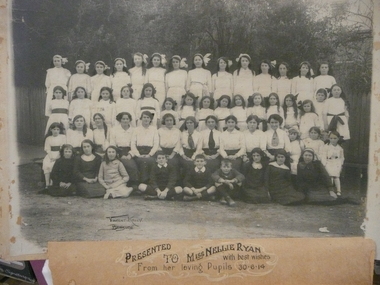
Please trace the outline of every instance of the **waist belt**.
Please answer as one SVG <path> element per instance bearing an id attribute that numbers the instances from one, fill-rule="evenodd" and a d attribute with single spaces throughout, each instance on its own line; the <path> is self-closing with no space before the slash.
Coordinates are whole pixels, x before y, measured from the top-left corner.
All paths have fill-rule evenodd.
<path id="1" fill-rule="evenodd" d="M 228 154 L 226 155 L 234 155 L 239 152 L 239 149 L 235 150 L 226 150 L 224 151 Z"/>
<path id="2" fill-rule="evenodd" d="M 149 154 L 152 148 L 151 146 L 137 146 L 137 150 L 139 151 L 140 155 L 145 155 Z"/>
<path id="3" fill-rule="evenodd" d="M 195 152 L 197 150 L 193 149 L 189 149 L 185 148 L 183 149 L 184 151 L 184 153 L 187 157 L 191 158 Z"/>
<path id="4" fill-rule="evenodd" d="M 169 155 L 173 152 L 174 148 L 175 147 L 171 148 L 167 148 L 161 147 L 161 148 L 165 155 Z"/>
<path id="5" fill-rule="evenodd" d="M 328 128 L 329 131 L 336 131 L 337 129 L 338 122 L 342 125 L 344 125 L 345 124 L 340 116 L 344 116 L 345 114 L 346 113 L 335 114 L 337 115 L 327 113 L 327 116 L 333 117 L 330 122 Z"/>
<path id="6" fill-rule="evenodd" d="M 131 149 L 130 147 L 118 147 L 118 149 L 120 152 L 122 156 L 127 156 L 129 153 Z"/>
<path id="7" fill-rule="evenodd" d="M 68 114 L 68 110 L 64 108 L 56 108 L 58 109 L 53 109 L 52 112 L 52 114 Z"/>
<path id="8" fill-rule="evenodd" d="M 51 151 L 60 151 L 60 146 L 51 146 Z"/>
<path id="9" fill-rule="evenodd" d="M 204 153 L 204 154 L 209 155 L 213 155 L 217 154 L 218 149 L 211 149 L 205 148 L 203 149 Z"/>

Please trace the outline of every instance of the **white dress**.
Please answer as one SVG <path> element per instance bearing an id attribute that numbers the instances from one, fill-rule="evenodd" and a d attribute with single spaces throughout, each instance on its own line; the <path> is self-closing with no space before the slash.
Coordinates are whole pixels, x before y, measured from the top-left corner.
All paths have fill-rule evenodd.
<path id="1" fill-rule="evenodd" d="M 142 67 L 136 67 L 136 66 L 130 69 L 129 68 L 131 82 L 133 90 L 133 98 L 137 99 L 141 98 L 141 95 L 144 83 L 145 83 L 145 75 L 142 74 Z"/>
<path id="2" fill-rule="evenodd" d="M 225 123 L 225 118 L 231 115 L 230 110 L 231 109 L 218 107 L 214 110 L 214 113 L 218 120 L 218 130 L 222 132 L 224 131 Z"/>
<path id="3" fill-rule="evenodd" d="M 93 131 L 89 128 L 87 128 L 87 132 L 85 136 L 84 136 L 82 131 L 75 130 L 69 129 L 67 132 L 66 139 L 66 143 L 71 145 L 75 148 L 77 147 L 81 147 L 81 144 L 83 140 L 88 139 L 92 141 L 93 141 Z"/>
<path id="4" fill-rule="evenodd" d="M 297 76 L 292 79 L 292 94 L 297 95 L 298 93 L 297 102 L 307 100 L 313 100 L 314 98 L 314 94 L 313 90 L 314 86 L 312 77 L 311 80 L 304 76 Z"/>
<path id="5" fill-rule="evenodd" d="M 47 70 L 45 85 L 47 89 L 46 92 L 47 98 L 46 96 L 45 111 L 45 115 L 48 116 L 47 113 L 48 108 L 51 101 L 52 100 L 53 92 L 54 87 L 59 86 L 60 86 L 67 91 L 67 87 L 68 81 L 71 75 L 70 71 L 62 67 L 59 68 L 55 67 Z"/>
<path id="6" fill-rule="evenodd" d="M 59 136 L 53 137 L 55 136 L 50 136 L 46 138 L 44 146 L 44 149 L 47 154 L 44 158 L 43 161 L 43 167 L 44 173 L 49 173 L 51 172 L 56 160 L 60 157 L 60 147 L 64 144 L 66 143 L 66 136 L 62 134 L 57 135 Z M 54 158 L 54 161 L 50 160 Z"/>
<path id="7" fill-rule="evenodd" d="M 326 89 L 326 88 L 330 89 L 332 85 L 336 84 L 336 81 L 334 77 L 330 75 L 320 75 L 314 78 L 314 96 L 318 90 L 319 89 L 323 88 Z"/>
<path id="8" fill-rule="evenodd" d="M 231 116 L 232 115 L 234 115 L 237 119 L 238 123 L 237 126 L 239 127 L 240 131 L 245 131 L 247 128 L 246 118 L 247 120 L 246 111 L 242 106 L 241 106 L 236 106 L 230 109 Z"/>
<path id="9" fill-rule="evenodd" d="M 295 117 L 295 114 L 294 107 L 287 107 L 285 122 L 285 126 L 288 125 L 291 127 L 295 125 L 298 125 L 298 118 Z"/>
<path id="10" fill-rule="evenodd" d="M 286 95 L 291 94 L 292 90 L 292 80 L 286 77 L 281 77 L 274 81 L 274 92 L 278 94 L 281 107 L 284 103 L 284 99 Z"/>
<path id="11" fill-rule="evenodd" d="M 350 139 L 350 133 L 348 123 L 348 113 L 346 109 L 344 100 L 341 98 L 337 98 L 331 97 L 325 101 L 325 114 L 327 117 L 327 124 L 329 125 L 333 117 L 336 115 L 343 121 L 344 125 L 342 125 L 339 121 L 337 125 L 337 130 L 342 137 L 343 135 L 343 139 L 346 140 Z"/>
<path id="12" fill-rule="evenodd" d="M 314 140 L 309 137 L 307 139 L 306 137 L 303 141 L 305 148 L 311 148 L 314 152 L 316 156 L 316 159 L 320 160 L 321 156 L 322 148 L 323 148 L 325 144 L 324 143 L 321 139 L 318 139 Z"/>
<path id="13" fill-rule="evenodd" d="M 338 145 L 334 146 L 331 144 L 327 144 L 322 148 L 321 155 L 321 161 L 322 163 L 325 167 L 329 175 L 335 177 L 339 177 L 341 172 L 344 161 L 344 152 L 342 147 Z"/>
<path id="14" fill-rule="evenodd" d="M 146 73 L 145 79 L 145 83 L 152 83 L 156 90 L 155 98 L 159 101 L 160 106 L 162 105 L 166 97 L 165 76 L 165 69 L 160 67 L 153 67 L 149 69 L 148 69 Z"/>
<path id="15" fill-rule="evenodd" d="M 136 111 L 136 116 L 139 121 L 142 115 L 140 114 L 144 111 L 149 111 L 149 112 L 154 114 L 154 117 L 151 124 L 156 125 L 155 122 L 159 119 L 161 118 L 160 113 L 160 108 L 158 100 L 152 97 L 148 98 L 144 97 L 146 98 L 137 100 Z M 141 121 L 138 123 L 141 124 Z"/>
<path id="16" fill-rule="evenodd" d="M 209 96 L 211 91 L 213 90 L 212 87 L 211 73 L 210 71 L 203 68 L 197 68 L 190 70 L 188 73 L 186 89 L 197 97 L 200 98 L 204 96 Z"/>
<path id="17" fill-rule="evenodd" d="M 68 111 L 69 107 L 69 103 L 67 100 L 63 99 L 53 99 L 50 103 L 49 108 L 48 106 L 47 114 L 49 117 L 46 127 L 45 131 L 45 135 L 47 133 L 51 124 L 55 122 L 64 124 L 65 130 L 69 130 Z"/>
<path id="18" fill-rule="evenodd" d="M 136 127 L 136 119 L 137 121 L 136 115 L 136 111 L 137 101 L 131 98 L 126 99 L 124 98 L 119 98 L 116 102 L 116 115 L 117 115 L 122 112 L 128 112 L 132 117 L 131 125 L 132 127 Z M 119 124 L 119 122 L 114 122 L 117 124 Z"/>
<path id="19" fill-rule="evenodd" d="M 258 129 L 252 133 L 248 130 L 246 130 L 242 133 L 244 133 L 245 141 L 246 152 L 249 153 L 255 148 L 259 148 L 264 151 L 265 149 L 266 151 L 266 136 L 264 132 Z"/>
<path id="20" fill-rule="evenodd" d="M 209 128 L 206 125 L 205 119 L 210 115 L 215 115 L 213 110 L 209 108 L 208 109 L 202 108 L 201 110 L 200 108 L 196 114 L 196 118 L 198 122 L 198 131 L 200 132 L 207 129 Z"/>
<path id="21" fill-rule="evenodd" d="M 316 112 L 319 118 L 321 127 L 324 130 L 328 129 L 327 128 L 325 120 L 325 116 L 324 112 L 325 108 L 325 103 L 326 101 L 321 102 L 315 101 L 313 103 L 315 108 L 315 112 Z"/>
<path id="22" fill-rule="evenodd" d="M 179 69 L 180 70 L 174 70 L 166 74 L 165 79 L 166 88 L 167 92 L 167 97 L 170 98 L 174 99 L 177 104 L 175 109 L 178 109 L 181 105 L 182 100 L 182 96 L 186 93 L 187 71 Z"/>
<path id="23" fill-rule="evenodd" d="M 272 114 L 276 114 L 280 115 L 284 120 L 284 111 L 282 107 L 279 107 L 276 105 L 272 106 L 269 106 L 267 110 L 266 111 L 266 119 L 267 121 Z"/>
<path id="24" fill-rule="evenodd" d="M 233 95 L 238 95 L 236 94 L 242 95 L 245 100 L 246 104 L 248 103 L 248 97 L 252 95 L 254 93 L 253 90 L 253 86 L 254 76 L 253 72 L 249 69 L 243 69 L 241 68 L 238 76 L 238 70 L 235 70 L 233 74 L 233 82 L 234 90 Z"/>
<path id="25" fill-rule="evenodd" d="M 114 126 L 115 126 L 116 118 L 116 105 L 115 103 L 110 101 L 111 100 L 100 100 L 100 101 L 93 105 L 93 112 L 92 114 L 98 113 L 102 114 L 109 129 L 110 128 Z"/>
<path id="26" fill-rule="evenodd" d="M 291 174 L 296 175 L 297 175 L 297 167 L 302 151 L 301 143 L 299 140 L 295 140 L 290 142 L 290 157 L 292 160 L 292 162 L 290 164 Z"/>
<path id="27" fill-rule="evenodd" d="M 70 102 L 69 113 L 69 119 L 72 121 L 76 115 L 82 115 L 85 119 L 85 121 L 88 125 L 91 121 L 91 114 L 93 103 L 90 99 L 86 98 L 82 99 L 76 98 Z"/>
<path id="28" fill-rule="evenodd" d="M 69 79 L 68 84 L 68 91 L 69 95 L 68 98 L 71 102 L 72 97 L 74 92 L 77 87 L 83 87 L 86 91 L 87 94 L 91 94 L 92 90 L 92 88 L 91 77 L 87 74 L 83 73 L 81 74 L 75 73 L 77 74 L 73 74 Z"/>
<path id="29" fill-rule="evenodd" d="M 175 125 L 172 127 L 179 128 L 180 124 L 179 123 L 179 116 L 178 112 L 177 112 L 173 110 L 165 110 L 161 112 L 161 117 L 162 119 L 165 115 L 166 114 L 170 114 L 174 116 L 175 121 Z"/>
<path id="30" fill-rule="evenodd" d="M 268 97 L 270 93 L 274 92 L 275 80 L 276 80 L 275 77 L 274 77 L 269 74 L 264 74 L 262 73 L 255 76 L 253 82 L 253 86 L 254 92 L 258 92 L 259 93 L 264 97 Z"/>
<path id="31" fill-rule="evenodd" d="M 120 98 L 121 94 L 121 91 L 122 87 L 126 86 L 126 85 L 131 83 L 131 81 L 130 77 L 127 72 L 122 71 L 124 72 L 116 72 L 115 74 L 111 75 L 112 91 L 114 101 L 116 101 Z"/>
<path id="32" fill-rule="evenodd" d="M 232 74 L 231 74 L 227 72 L 218 72 L 212 75 L 213 91 L 213 96 L 214 100 L 218 100 L 222 95 L 228 95 L 232 100 L 233 88 L 233 79 Z"/>
<path id="33" fill-rule="evenodd" d="M 92 88 L 91 97 L 92 102 L 97 102 L 100 96 L 100 91 L 102 87 L 107 87 L 112 88 L 111 78 L 108 76 L 104 74 L 97 74 L 91 77 Z"/>
<path id="34" fill-rule="evenodd" d="M 311 127 L 321 127 L 321 125 L 317 114 L 313 112 L 308 112 L 310 113 L 305 113 L 304 115 L 300 117 L 299 123 L 300 137 L 302 139 L 309 137 L 309 131 Z"/>
<path id="35" fill-rule="evenodd" d="M 178 125 L 179 129 L 183 124 L 185 120 L 188 116 L 192 116 L 195 117 L 196 115 L 196 111 L 193 106 L 189 106 L 185 105 L 178 110 L 179 118 L 179 127 Z"/>

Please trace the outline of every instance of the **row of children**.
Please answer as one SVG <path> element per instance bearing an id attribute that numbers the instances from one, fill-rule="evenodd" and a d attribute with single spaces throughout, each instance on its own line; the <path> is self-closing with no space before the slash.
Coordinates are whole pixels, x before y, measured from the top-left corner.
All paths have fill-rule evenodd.
<path id="1" fill-rule="evenodd" d="M 221 204 L 236 205 L 234 199 L 241 199 L 248 203 L 268 203 L 272 201 L 284 205 L 294 205 L 306 202 L 310 203 L 329 204 L 336 203 L 336 198 L 333 194 L 333 187 L 325 170 L 320 161 L 314 159 L 315 153 L 310 149 L 304 150 L 298 164 L 298 174 L 295 188 L 291 181 L 290 170 L 286 167 L 287 153 L 283 150 L 278 151 L 273 162 L 269 163 L 265 154 L 260 148 L 253 149 L 249 155 L 249 160 L 245 163 L 241 173 L 232 167 L 232 162 L 228 159 L 223 159 L 219 169 L 211 171 L 205 156 L 201 154 L 196 155 L 192 167 L 187 170 L 185 177 L 181 182 L 178 178 L 178 172 L 173 164 L 169 162 L 166 154 L 159 150 L 155 156 L 155 162 L 150 172 L 149 180 L 134 187 L 129 184 L 130 177 L 123 165 L 119 155 L 119 150 L 113 146 L 109 146 L 106 150 L 103 161 L 94 151 L 94 144 L 89 140 L 84 140 L 81 145 L 82 155 L 75 156 L 73 146 L 65 144 L 60 148 L 61 156 L 54 165 L 51 176 L 53 184 L 42 193 L 57 196 L 79 195 L 86 197 L 104 197 L 104 199 L 124 197 L 128 197 L 134 191 L 140 194 L 144 194 L 146 200 L 181 200 L 185 201 L 200 200 L 219 200 Z"/>

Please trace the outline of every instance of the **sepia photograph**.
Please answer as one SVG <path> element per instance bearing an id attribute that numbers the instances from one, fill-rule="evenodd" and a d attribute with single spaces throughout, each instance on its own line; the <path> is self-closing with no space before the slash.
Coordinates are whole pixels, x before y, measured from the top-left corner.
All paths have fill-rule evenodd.
<path id="1" fill-rule="evenodd" d="M 10 193 L 10 256 L 45 254 L 48 241 L 96 241 L 166 239 L 221 239 L 364 237 L 368 183 L 373 33 L 373 0 L 325 0 L 320 2 L 289 0 L 191 0 L 101 1 L 12 0 L 9 10 L 10 61 L 8 97 L 11 172 L 16 174 Z"/>

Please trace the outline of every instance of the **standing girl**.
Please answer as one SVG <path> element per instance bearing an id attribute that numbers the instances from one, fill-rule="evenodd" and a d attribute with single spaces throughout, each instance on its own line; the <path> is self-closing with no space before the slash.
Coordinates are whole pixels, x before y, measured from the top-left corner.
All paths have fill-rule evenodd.
<path id="1" fill-rule="evenodd" d="M 45 115 L 47 116 L 49 106 L 51 101 L 53 97 L 53 92 L 54 87 L 59 86 L 63 87 L 66 91 L 67 82 L 71 75 L 70 71 L 62 67 L 68 60 L 59 55 L 55 55 L 52 60 L 51 68 L 47 70 L 45 85 L 47 90 L 46 91 Z"/>
<path id="2" fill-rule="evenodd" d="M 233 94 L 241 94 L 246 102 L 247 104 L 248 97 L 253 94 L 253 87 L 254 73 L 252 70 L 251 61 L 251 57 L 247 54 L 240 54 L 238 58 L 236 59 L 237 63 L 237 70 L 234 71 L 233 76 L 233 85 L 234 89 Z"/>
<path id="3" fill-rule="evenodd" d="M 143 88 L 141 92 L 141 96 L 139 100 L 137 101 L 136 110 L 136 114 L 137 118 L 141 118 L 141 115 L 143 111 L 149 111 L 152 115 L 152 119 L 154 118 L 155 123 L 152 125 L 159 126 L 160 122 L 159 123 L 160 117 L 160 108 L 159 103 L 155 96 L 156 91 L 154 87 L 151 83 L 146 83 Z"/>
<path id="4" fill-rule="evenodd" d="M 289 94 L 285 96 L 283 105 L 285 121 L 285 129 L 288 130 L 293 127 L 298 127 L 298 110 L 295 96 L 293 94 Z"/>
<path id="5" fill-rule="evenodd" d="M 305 61 L 300 64 L 299 71 L 299 75 L 293 78 L 292 81 L 292 94 L 298 94 L 297 101 L 297 102 L 307 100 L 313 100 L 314 96 L 314 89 L 312 74 L 313 76 L 312 71 L 310 63 L 306 61 Z"/>
<path id="6" fill-rule="evenodd" d="M 182 97 L 186 92 L 187 71 L 182 68 L 187 68 L 186 58 L 181 59 L 181 57 L 175 54 L 169 61 L 168 66 L 168 70 L 165 75 L 165 83 L 167 95 L 167 98 L 173 98 L 176 103 L 175 110 L 181 105 L 181 101 Z"/>
<path id="7" fill-rule="evenodd" d="M 279 102 L 279 98 L 277 94 L 275 93 L 271 93 L 268 98 L 268 101 L 266 109 L 266 116 L 267 120 L 272 114 L 276 114 L 280 115 L 284 120 L 284 111 L 282 107 L 280 106 Z"/>
<path id="8" fill-rule="evenodd" d="M 174 124 L 176 128 L 179 128 L 179 116 L 177 112 L 175 111 L 176 107 L 176 102 L 173 98 L 169 97 L 167 98 L 166 98 L 162 106 L 162 110 L 161 115 L 162 119 L 166 114 L 170 114 L 173 116 L 174 120 Z M 164 120 L 161 121 L 164 122 Z"/>
<path id="9" fill-rule="evenodd" d="M 108 87 L 102 87 L 101 89 L 99 101 L 95 104 L 93 113 L 98 113 L 102 114 L 109 129 L 113 126 L 115 125 L 116 115 L 116 105 L 113 99 L 112 89 Z"/>
<path id="10" fill-rule="evenodd" d="M 201 98 L 199 105 L 199 109 L 197 113 L 196 114 L 196 118 L 199 124 L 198 127 L 198 131 L 202 131 L 207 129 L 206 122 L 205 122 L 207 117 L 211 115 L 214 115 L 214 99 L 209 96 L 205 96 Z"/>
<path id="11" fill-rule="evenodd" d="M 229 58 L 224 57 L 220 57 L 217 61 L 217 71 L 212 77 L 213 92 L 213 96 L 214 100 L 220 99 L 219 98 L 223 95 L 227 95 L 231 97 L 232 99 L 233 87 L 233 79 L 232 75 L 229 71 L 230 63 L 232 64 L 233 63 L 227 59 Z"/>
<path id="12" fill-rule="evenodd" d="M 259 125 L 259 129 L 265 131 L 266 129 L 266 110 L 264 106 L 264 101 L 262 95 L 259 93 L 254 93 L 253 95 L 249 97 L 248 102 L 248 107 L 246 110 L 246 114 L 248 118 L 251 114 L 257 116 L 260 120 Z"/>
<path id="13" fill-rule="evenodd" d="M 133 188 L 126 185 L 129 180 L 129 176 L 125 168 L 122 163 L 119 159 L 117 147 L 113 146 L 109 146 L 106 150 L 104 157 L 104 161 L 101 163 L 98 176 L 99 183 L 105 188 L 106 192 L 104 196 L 104 199 L 124 197 L 128 197 L 132 192 Z"/>
<path id="14" fill-rule="evenodd" d="M 336 188 L 337 196 L 341 196 L 341 191 L 340 176 L 342 168 L 344 161 L 344 152 L 342 147 L 338 143 L 341 138 L 339 132 L 335 131 L 331 131 L 329 135 L 329 142 L 322 148 L 321 157 L 321 162 L 325 167 L 332 181 Z"/>
<path id="15" fill-rule="evenodd" d="M 200 54 L 195 54 L 193 58 L 191 70 L 188 73 L 186 88 L 187 91 L 193 93 L 196 97 L 200 98 L 204 96 L 213 95 L 209 93 L 211 93 L 213 89 L 212 86 L 211 72 L 209 70 L 205 69 L 210 58 L 208 57 L 212 54 L 207 54 L 204 56 Z"/>
<path id="16" fill-rule="evenodd" d="M 56 161 L 60 156 L 60 147 L 66 143 L 66 137 L 64 134 L 64 128 L 62 123 L 55 122 L 49 125 L 48 131 L 45 137 L 45 142 L 44 149 L 47 154 L 43 160 L 42 167 L 44 173 L 45 179 L 45 189 L 52 185 L 50 178 L 50 176 L 53 167 Z M 45 191 L 47 190 L 42 190 Z"/>
<path id="17" fill-rule="evenodd" d="M 102 157 L 104 156 L 105 152 L 105 151 L 109 145 L 109 140 L 108 142 L 109 136 L 109 129 L 105 122 L 105 120 L 102 114 L 98 113 L 97 113 L 93 115 L 94 127 L 95 127 L 93 131 L 95 147 L 95 152 Z"/>
<path id="18" fill-rule="evenodd" d="M 272 65 L 270 61 L 268 60 L 262 60 L 260 63 L 259 69 L 259 73 L 258 75 L 254 77 L 253 84 L 253 88 L 255 92 L 258 92 L 262 94 L 262 96 L 267 97 L 270 93 L 274 92 L 275 79 L 272 74 Z"/>
<path id="19" fill-rule="evenodd" d="M 49 116 L 45 132 L 45 134 L 48 132 L 50 125 L 54 122 L 62 123 L 66 131 L 67 129 L 68 131 L 69 123 L 68 116 L 69 102 L 63 98 L 66 94 L 66 91 L 60 86 L 56 86 L 53 90 L 53 99 L 50 103 L 46 114 Z"/>
<path id="20" fill-rule="evenodd" d="M 82 115 L 84 117 L 86 122 L 90 122 L 91 120 L 91 114 L 93 103 L 88 97 L 85 88 L 81 87 L 77 87 L 74 92 L 72 99 L 70 103 L 69 112 L 69 121 L 71 125 L 74 117 L 78 115 Z"/>
<path id="21" fill-rule="evenodd" d="M 291 93 L 292 82 L 289 78 L 288 73 L 289 67 L 288 63 L 284 62 L 281 62 L 278 67 L 279 76 L 275 82 L 273 92 L 277 93 L 279 97 L 280 101 L 280 105 L 283 105 L 284 101 L 284 98 L 286 95 Z"/>
<path id="22" fill-rule="evenodd" d="M 235 106 L 231 108 L 230 113 L 236 117 L 238 122 L 237 125 L 237 127 L 241 130 L 239 131 L 244 131 L 247 129 L 247 125 L 246 120 L 247 119 L 245 106 L 246 106 L 244 99 L 241 95 L 237 94 L 238 95 L 235 95 L 233 99 L 234 105 Z"/>
<path id="23" fill-rule="evenodd" d="M 164 67 L 165 61 L 166 63 L 165 56 L 158 53 L 154 53 L 151 57 L 148 65 L 148 69 L 146 73 L 145 79 L 145 83 L 152 83 L 156 90 L 155 98 L 158 100 L 160 105 L 162 105 L 166 97 L 165 76 L 166 71 Z"/>
<path id="24" fill-rule="evenodd" d="M 179 127 L 181 127 L 185 119 L 190 116 L 195 117 L 197 109 L 197 99 L 194 94 L 189 92 L 184 95 L 183 101 L 181 106 L 178 112 L 179 116 L 179 120 L 180 122 Z"/>
<path id="25" fill-rule="evenodd" d="M 87 93 L 87 94 L 91 94 L 92 90 L 92 88 L 91 77 L 87 74 L 89 67 L 90 63 L 86 63 L 82 60 L 77 60 L 75 63 L 76 73 L 72 75 L 71 76 L 68 81 L 67 86 L 68 84 L 68 100 L 70 101 L 72 100 L 72 96 L 75 90 L 78 86 L 84 87 Z"/>
<path id="26" fill-rule="evenodd" d="M 121 89 L 121 96 L 116 102 L 116 114 L 118 114 L 122 112 L 128 112 L 132 117 L 131 125 L 134 127 L 136 126 L 136 107 L 137 103 L 135 99 L 133 98 L 132 93 L 133 95 L 133 90 L 131 84 L 126 85 L 128 86 L 123 86 Z"/>
<path id="27" fill-rule="evenodd" d="M 145 81 L 146 69 L 148 55 L 138 52 L 134 54 L 133 55 L 133 62 L 132 67 L 129 71 L 134 92 L 134 94 L 141 94 Z"/>
<path id="28" fill-rule="evenodd" d="M 74 117 L 72 129 L 67 130 L 67 144 L 69 144 L 73 146 L 75 155 L 79 155 L 81 152 L 81 144 L 83 140 L 87 139 L 93 141 L 93 130 L 89 129 L 86 123 L 85 119 L 82 115 L 78 115 Z"/>
<path id="29" fill-rule="evenodd" d="M 103 87 L 107 87 L 111 88 L 112 86 L 111 79 L 107 74 L 107 69 L 109 69 L 109 67 L 102 61 L 97 61 L 95 64 L 95 69 L 94 74 L 91 78 L 92 88 L 91 99 L 94 104 L 98 101 L 100 93 L 100 89 Z"/>
<path id="30" fill-rule="evenodd" d="M 325 107 L 325 112 L 324 112 L 329 131 L 335 130 L 340 133 L 344 140 L 350 139 L 350 133 L 348 123 L 349 114 L 348 111 L 348 106 L 345 95 L 340 86 L 335 83 L 331 88 L 331 93 L 330 98 L 326 100 Z"/>
<path id="31" fill-rule="evenodd" d="M 323 61 L 319 63 L 319 64 L 317 75 L 314 79 L 314 94 L 316 94 L 319 89 L 322 88 L 328 90 L 330 90 L 331 86 L 337 83 L 335 79 L 332 75 L 332 71 L 327 61 Z"/>
<path id="32" fill-rule="evenodd" d="M 114 65 L 112 74 L 111 79 L 112 87 L 112 91 L 115 102 L 116 101 L 120 98 L 120 95 L 122 87 L 127 85 L 131 83 L 130 75 L 127 69 L 127 67 L 126 62 L 124 58 L 116 58 L 114 61 Z"/>
<path id="33" fill-rule="evenodd" d="M 224 131 L 225 123 L 225 119 L 231 114 L 230 112 L 231 98 L 227 95 L 222 95 L 217 101 L 217 107 L 214 111 L 214 113 L 218 120 L 218 127 L 219 131 L 223 132 Z"/>
<path id="34" fill-rule="evenodd" d="M 311 127 L 320 127 L 320 121 L 317 114 L 315 113 L 315 109 L 313 104 L 311 100 L 304 100 L 302 103 L 300 110 L 300 114 L 299 125 L 300 135 L 301 139 L 305 139 L 305 138 L 309 137 L 309 131 Z"/>
<path id="35" fill-rule="evenodd" d="M 322 130 L 326 130 L 327 128 L 327 123 L 325 120 L 326 117 L 324 113 L 325 109 L 325 104 L 327 97 L 327 93 L 326 89 L 322 88 L 321 88 L 319 89 L 318 89 L 316 94 L 316 98 L 314 102 L 315 111 L 317 114 L 319 118 Z"/>

